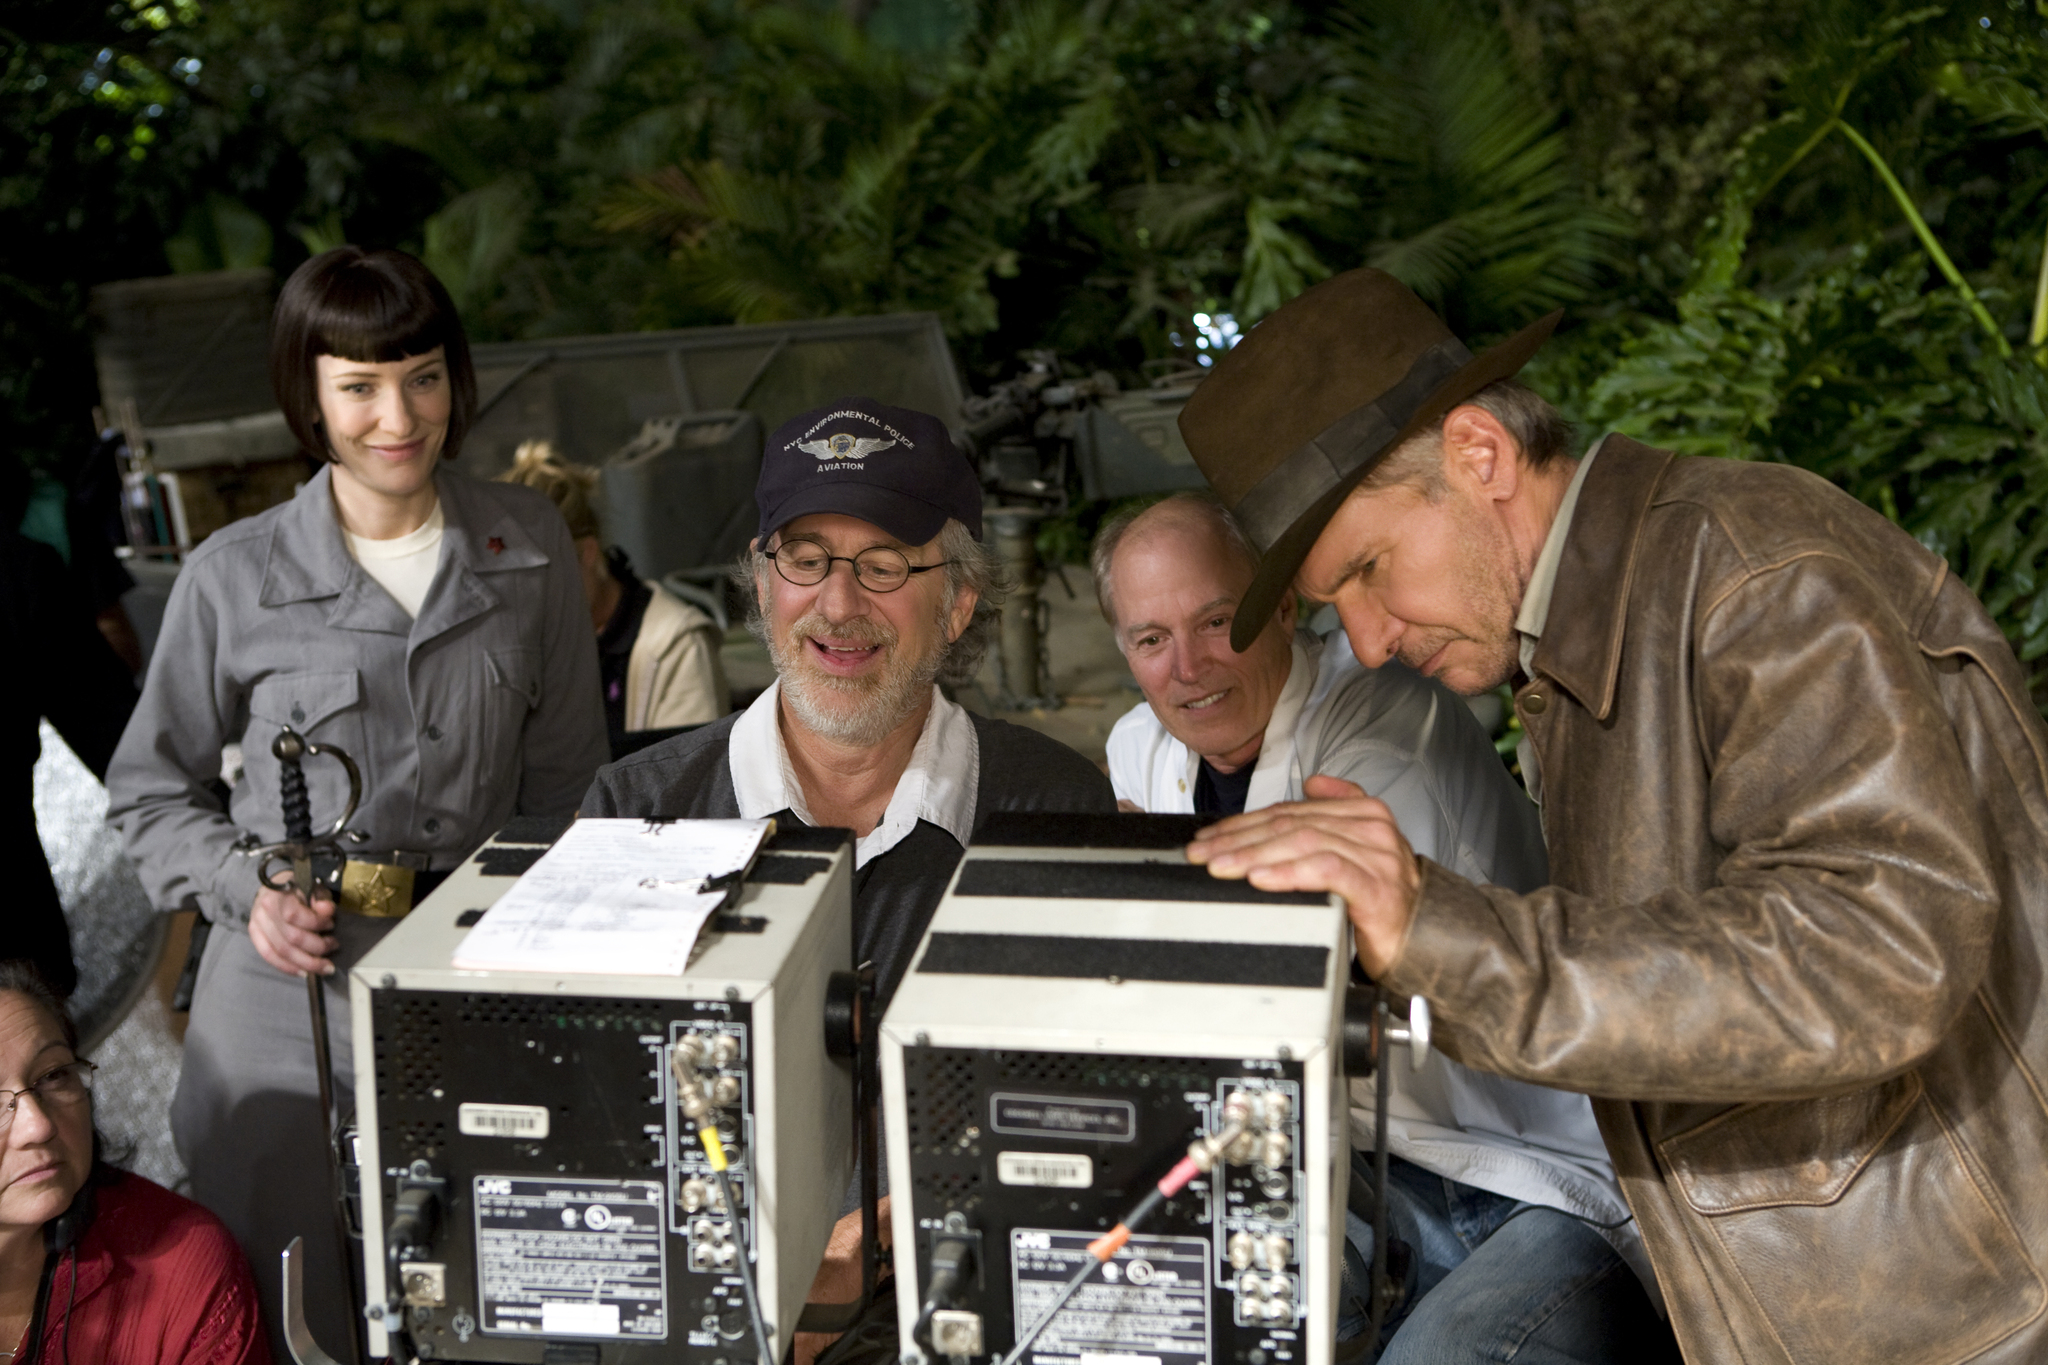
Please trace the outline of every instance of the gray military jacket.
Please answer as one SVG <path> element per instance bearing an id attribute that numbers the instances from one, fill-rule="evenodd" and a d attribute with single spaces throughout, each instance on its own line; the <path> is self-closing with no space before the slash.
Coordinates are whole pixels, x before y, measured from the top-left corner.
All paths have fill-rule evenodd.
<path id="1" fill-rule="evenodd" d="M 344 545 L 325 468 L 288 503 L 215 532 L 193 553 L 174 585 L 140 702 L 108 769 L 109 815 L 159 909 L 201 908 L 216 923 L 245 924 L 259 887 L 253 862 L 232 850 L 246 830 L 267 842 L 283 838 L 278 766 L 269 746 L 282 725 L 349 752 L 363 772 L 364 800 L 350 827 L 364 832 L 363 853 L 419 852 L 434 870 L 452 868 L 512 814 L 569 814 L 608 755 L 593 634 L 567 527 L 548 498 L 529 488 L 475 480 L 443 467 L 435 476 L 445 521 L 439 570 L 415 620 L 359 566 Z M 347 783 L 339 763 L 316 756 L 305 761 L 316 829 L 331 825 L 343 808 Z M 222 745 L 241 737 L 245 768 L 225 811 L 207 784 L 219 771 Z"/>

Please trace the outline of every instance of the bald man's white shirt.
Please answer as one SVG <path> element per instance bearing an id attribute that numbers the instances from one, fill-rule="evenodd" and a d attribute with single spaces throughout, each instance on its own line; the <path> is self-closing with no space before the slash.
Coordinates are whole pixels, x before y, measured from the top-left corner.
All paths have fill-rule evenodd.
<path id="1" fill-rule="evenodd" d="M 1192 812 L 1198 756 L 1161 725 L 1148 702 L 1125 714 L 1113 728 L 1106 749 L 1115 795 L 1153 813 Z M 1293 762 L 1294 736 L 1314 687 L 1323 642 L 1307 632 L 1297 632 L 1292 644 L 1289 673 L 1269 721 L 1247 795 L 1248 810 L 1300 797 L 1300 779 Z"/>
<path id="2" fill-rule="evenodd" d="M 1302 799 L 1305 777 L 1320 774 L 1348 780 L 1387 804 L 1414 851 L 1470 879 L 1528 892 L 1547 883 L 1548 871 L 1537 809 L 1509 776 L 1490 740 L 1461 697 L 1397 662 L 1366 670 L 1340 630 L 1321 639 L 1304 630 L 1295 635 L 1290 673 L 1266 730 L 1245 809 Z M 1654 1278 L 1586 1097 L 1472 1071 L 1434 1052 L 1419 1073 L 1400 1058 L 1390 1072 L 1389 1147 L 1393 1153 L 1439 1175 L 1505 1196 L 1566 1211 L 1596 1224 L 1659 1301 Z M 1167 732 L 1147 703 L 1121 718 L 1107 742 L 1110 773 L 1116 795 L 1154 813 L 1193 813 L 1197 755 Z M 1373 1084 L 1362 1080 L 1351 1085 L 1352 1141 L 1362 1149 L 1373 1144 Z"/>
<path id="3" fill-rule="evenodd" d="M 1341 630 L 1324 639 L 1299 630 L 1292 641 L 1290 671 L 1265 732 L 1247 798 L 1247 810 L 1303 799 L 1305 777 L 1321 774 L 1347 779 L 1387 803 L 1415 851 L 1471 879 L 1532 890 L 1548 879 L 1537 812 L 1508 777 L 1484 732 L 1457 696 L 1395 661 L 1376 671 L 1361 667 Z M 1198 755 L 1168 732 L 1147 703 L 1121 717 L 1106 745 L 1111 780 L 1117 797 L 1154 813 L 1193 813 Z"/>

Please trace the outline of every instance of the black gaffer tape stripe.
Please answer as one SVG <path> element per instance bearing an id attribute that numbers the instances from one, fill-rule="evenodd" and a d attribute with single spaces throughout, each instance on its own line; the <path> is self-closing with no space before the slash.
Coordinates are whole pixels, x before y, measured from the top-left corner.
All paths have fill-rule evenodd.
<path id="1" fill-rule="evenodd" d="M 473 861 L 481 866 L 481 876 L 516 877 L 523 875 L 549 851 L 544 847 L 508 847 L 487 845 L 477 853 Z"/>
<path id="2" fill-rule="evenodd" d="M 1330 901 L 1326 892 L 1263 892 L 1243 881 L 1213 878 L 1204 867 L 1181 863 L 1010 860 L 978 857 L 969 859 L 960 874 L 954 894 L 962 896 L 986 896 L 1324 906 Z"/>
<path id="3" fill-rule="evenodd" d="M 1309 945 L 1204 942 L 1061 936 L 935 932 L 917 968 L 920 973 L 1079 979 L 1117 978 L 1138 981 L 1280 987 L 1319 988 L 1326 982 L 1329 948 Z"/>
<path id="4" fill-rule="evenodd" d="M 831 854 L 843 845 L 851 843 L 854 837 L 851 830 L 835 827 L 810 827 L 791 820 L 779 821 L 774 835 L 764 846 L 767 852 L 806 852 Z"/>
<path id="5" fill-rule="evenodd" d="M 826 858 L 803 855 L 763 853 L 756 860 L 746 879 L 750 884 L 803 885 L 812 877 L 829 869 L 832 863 Z"/>
<path id="6" fill-rule="evenodd" d="M 1191 842 L 1200 829 L 1215 822 L 1216 817 L 1174 814 L 1110 813 L 1066 813 L 999 811 L 990 813 L 974 832 L 974 844 L 982 846 L 1167 850 L 1180 848 Z"/>
<path id="7" fill-rule="evenodd" d="M 561 837 L 573 822 L 574 816 L 550 816 L 525 815 L 512 817 L 494 837 L 494 841 L 501 844 L 526 844 L 551 845 Z"/>

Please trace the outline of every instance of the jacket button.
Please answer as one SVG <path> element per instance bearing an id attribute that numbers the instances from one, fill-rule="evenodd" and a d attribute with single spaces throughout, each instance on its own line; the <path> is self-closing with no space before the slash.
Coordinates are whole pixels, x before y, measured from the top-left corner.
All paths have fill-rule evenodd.
<path id="1" fill-rule="evenodd" d="M 1536 715 L 1542 714 L 1546 710 L 1547 702 L 1545 695 L 1539 692 L 1527 694 L 1522 703 L 1523 710 L 1529 714 Z"/>
<path id="2" fill-rule="evenodd" d="M 436 725 L 428 725 L 426 732 L 426 736 L 429 740 L 438 742 L 442 737 L 442 733 Z"/>
<path id="3" fill-rule="evenodd" d="M 439 828 L 439 822 L 437 818 L 429 818 L 424 823 L 424 830 L 429 834 L 437 833 Z"/>

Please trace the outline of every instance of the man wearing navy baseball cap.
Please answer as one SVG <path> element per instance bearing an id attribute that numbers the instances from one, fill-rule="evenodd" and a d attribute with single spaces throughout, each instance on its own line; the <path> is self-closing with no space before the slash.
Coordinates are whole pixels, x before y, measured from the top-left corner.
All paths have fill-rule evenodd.
<path id="1" fill-rule="evenodd" d="M 988 621 L 976 619 L 976 606 L 999 607 L 1007 587 L 997 563 L 981 543 L 981 493 L 974 471 L 937 417 L 851 397 L 801 415 L 777 429 L 767 443 L 757 486 L 758 534 L 732 572 L 752 602 L 748 625 L 769 650 L 778 678 L 748 710 L 655 745 L 601 770 L 580 808 L 584 815 L 660 818 L 761 818 L 851 829 L 856 837 L 854 960 L 874 962 L 879 1005 L 885 1007 L 981 819 L 996 810 L 1114 811 L 1108 778 L 1079 754 L 1034 731 L 971 714 L 946 697 L 937 684 L 970 681 L 985 649 Z M 842 1216 L 811 1297 L 824 1303 L 850 1300 L 860 1285 L 859 1213 Z M 823 1339 L 798 1337 L 798 1359 L 809 1360 Z"/>
<path id="2" fill-rule="evenodd" d="M 885 1006 L 980 820 L 996 810 L 1114 811 L 1107 777 L 1077 753 L 1031 730 L 969 714 L 936 685 L 970 681 L 986 646 L 988 619 L 1007 590 L 998 565 L 981 542 L 981 490 L 974 470 L 936 416 L 850 397 L 786 421 L 768 440 L 757 485 L 758 535 L 733 571 L 753 603 L 748 624 L 769 650 L 778 679 L 748 710 L 639 752 L 601 771 L 582 805 L 582 814 L 636 817 L 764 817 L 851 829 L 856 836 L 855 948 L 876 966 L 878 998 Z"/>

